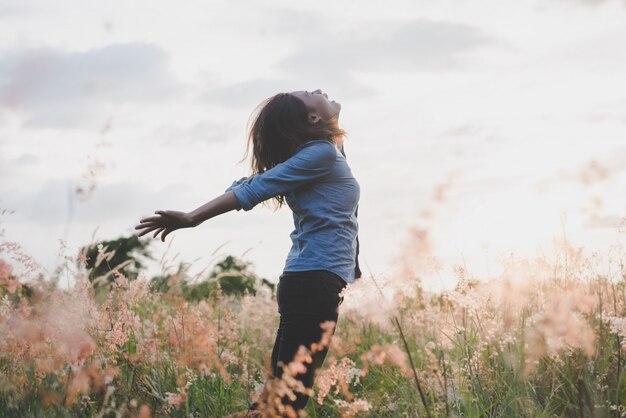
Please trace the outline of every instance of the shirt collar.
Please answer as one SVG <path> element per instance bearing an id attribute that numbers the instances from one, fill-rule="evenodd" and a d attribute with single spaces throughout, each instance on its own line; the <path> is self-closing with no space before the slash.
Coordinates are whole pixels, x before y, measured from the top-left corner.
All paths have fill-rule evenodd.
<path id="1" fill-rule="evenodd" d="M 314 142 L 324 141 L 329 142 L 330 142 L 334 145 L 335 144 L 331 141 L 327 139 L 313 139 L 315 140 L 310 140 L 300 145 L 296 148 L 296 152 L 298 151 L 303 147 Z"/>

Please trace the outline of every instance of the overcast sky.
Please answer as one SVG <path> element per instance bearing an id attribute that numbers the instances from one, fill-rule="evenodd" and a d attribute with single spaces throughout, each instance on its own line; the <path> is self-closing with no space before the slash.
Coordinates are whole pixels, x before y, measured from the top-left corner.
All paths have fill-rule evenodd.
<path id="1" fill-rule="evenodd" d="M 565 234 L 572 245 L 607 252 L 624 241 L 619 225 L 626 211 L 626 1 L 541 0 L 531 1 L 327 1 L 305 2 L 249 1 L 111 1 L 0 1 L 0 208 L 15 211 L 2 217 L 5 239 L 17 241 L 51 273 L 59 263 L 59 240 L 65 240 L 71 253 L 86 243 L 132 234 L 139 219 L 162 209 L 190 211 L 221 194 L 236 179 L 248 174 L 248 162 L 237 164 L 244 154 L 247 118 L 262 100 L 278 92 L 321 89 L 342 105 L 340 124 L 349 133 L 345 146 L 348 162 L 361 187 L 359 219 L 362 270 L 367 274 L 394 276 L 407 260 L 431 289 L 453 286 L 453 267 L 464 264 L 473 275 L 485 278 L 499 274 L 503 258 L 553 253 L 553 243 Z M 190 272 L 197 272 L 226 254 L 238 255 L 255 264 L 257 272 L 272 281 L 278 280 L 291 244 L 292 217 L 288 206 L 275 213 L 260 205 L 249 212 L 231 212 L 208 221 L 198 227 L 169 234 L 165 244 L 150 237 L 155 256 L 194 263 Z"/>

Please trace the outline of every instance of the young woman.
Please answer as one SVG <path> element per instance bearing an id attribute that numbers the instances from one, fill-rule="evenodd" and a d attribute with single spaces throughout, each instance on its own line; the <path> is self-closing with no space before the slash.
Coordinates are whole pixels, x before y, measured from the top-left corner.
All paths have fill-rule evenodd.
<path id="1" fill-rule="evenodd" d="M 314 91 L 298 91 L 277 94 L 263 101 L 249 133 L 245 160 L 251 145 L 253 150 L 251 165 L 253 175 L 235 181 L 223 194 L 191 212 L 160 210 L 153 216 L 142 219 L 135 229 L 141 230 L 138 237 L 153 231 L 155 239 L 160 232 L 162 242 L 168 234 L 177 229 L 196 226 L 208 219 L 233 210 L 249 211 L 258 204 L 272 199 L 277 209 L 286 202 L 292 211 L 295 229 L 290 234 L 292 245 L 279 280 L 276 293 L 280 322 L 271 356 L 273 378 L 280 378 L 282 374 L 281 364 L 289 364 L 301 344 L 309 348 L 312 343 L 320 340 L 322 333 L 321 323 L 328 320 L 337 322 L 338 307 L 344 300 L 340 293 L 349 284 L 361 277 L 358 261 L 358 230 L 357 217 L 360 188 L 347 163 L 342 142 L 347 133 L 339 127 L 338 122 L 341 106 L 318 89 Z M 306 373 L 296 376 L 308 388 L 312 388 L 316 369 L 322 367 L 328 348 L 314 354 Z M 283 403 L 290 404 L 297 411 L 305 408 L 309 397 L 297 392 L 297 398 L 293 403 L 285 397 Z M 257 407 L 255 403 L 250 406 L 251 411 Z"/>

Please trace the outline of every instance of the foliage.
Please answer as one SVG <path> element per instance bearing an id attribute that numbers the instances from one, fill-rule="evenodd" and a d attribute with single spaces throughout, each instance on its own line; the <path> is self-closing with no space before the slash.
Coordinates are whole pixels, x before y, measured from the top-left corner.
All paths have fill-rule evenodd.
<path id="1" fill-rule="evenodd" d="M 215 297 L 219 285 L 224 295 L 235 295 L 242 296 L 247 293 L 256 295 L 257 291 L 260 286 L 266 286 L 273 291 L 275 285 L 265 279 L 258 277 L 251 269 L 251 263 L 239 259 L 229 254 L 221 261 L 216 264 L 206 279 L 196 283 L 186 280 L 179 281 L 175 279 L 186 275 L 186 267 L 183 263 L 179 263 L 177 270 L 174 274 L 168 275 L 162 275 L 153 277 L 151 281 L 151 289 L 164 293 L 168 292 L 171 288 L 172 277 L 180 285 L 182 296 L 187 300 L 191 302 L 209 299 Z"/>
<path id="2" fill-rule="evenodd" d="M 92 283 L 94 287 L 106 286 L 114 282 L 114 271 L 122 272 L 128 280 L 135 280 L 138 276 L 141 269 L 145 267 L 141 260 L 141 257 L 152 258 L 148 247 L 151 241 L 145 240 L 140 240 L 134 233 L 128 237 L 123 236 L 113 240 L 103 241 L 80 248 L 81 258 L 84 259 L 85 266 L 89 271 L 88 278 Z"/>

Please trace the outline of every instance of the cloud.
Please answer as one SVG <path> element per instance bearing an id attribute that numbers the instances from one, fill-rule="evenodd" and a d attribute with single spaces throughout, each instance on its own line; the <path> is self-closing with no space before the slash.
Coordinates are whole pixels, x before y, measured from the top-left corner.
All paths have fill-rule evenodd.
<path id="1" fill-rule="evenodd" d="M 289 35 L 289 39 L 297 44 L 301 44 L 311 38 L 312 33 L 328 32 L 328 27 L 334 27 L 333 15 L 323 12 L 316 12 L 309 10 L 301 10 L 286 8 L 282 5 L 280 6 L 264 5 L 256 10 L 259 17 L 258 22 L 262 23 L 255 30 L 254 35 L 267 38 L 272 37 L 283 38 Z"/>
<path id="2" fill-rule="evenodd" d="M 607 3 L 611 3 L 615 2 L 618 3 L 622 3 L 625 7 L 626 5 L 626 0 L 558 0 L 562 3 L 566 3 L 579 4 L 585 6 L 594 7 L 598 7 Z"/>
<path id="3" fill-rule="evenodd" d="M 228 142 L 231 138 L 235 137 L 239 134 L 238 127 L 224 123 L 219 123 L 209 120 L 202 120 L 187 126 L 181 126 L 169 123 L 160 126 L 153 133 L 152 138 L 157 141 L 158 145 L 166 145 L 177 144 L 177 146 L 201 143 L 219 143 Z"/>
<path id="4" fill-rule="evenodd" d="M 306 89 L 311 90 L 322 88 L 334 96 L 337 91 L 341 96 L 340 100 L 365 98 L 375 96 L 378 92 L 374 89 L 358 82 L 352 77 L 344 73 L 338 73 L 327 77 L 321 72 L 305 75 L 291 74 L 276 79 L 262 78 L 255 79 L 220 87 L 213 87 L 204 91 L 197 97 L 200 102 L 212 102 L 224 106 L 247 109 L 252 113 L 253 109 L 263 100 L 281 92 L 286 92 Z"/>
<path id="5" fill-rule="evenodd" d="M 392 73 L 401 72 L 456 70 L 463 67 L 468 54 L 482 47 L 500 42 L 476 28 L 467 24 L 421 19 L 417 19 L 406 22 L 387 22 L 383 24 L 374 23 L 366 25 L 367 29 L 365 34 L 350 36 L 334 34 L 328 32 L 318 31 L 295 53 L 279 61 L 276 67 L 301 74 L 316 74 L 320 72 L 330 75 L 344 72 Z"/>
<path id="6" fill-rule="evenodd" d="M 133 222 L 137 221 L 141 216 L 149 214 L 156 208 L 164 204 L 164 195 L 169 202 L 185 201 L 189 189 L 187 184 L 171 184 L 159 190 L 152 191 L 144 185 L 131 181 L 110 184 L 98 185 L 90 199 L 85 202 L 80 202 L 73 194 L 77 183 L 71 179 L 56 179 L 45 182 L 38 190 L 25 192 L 15 189 L 6 194 L 9 196 L 4 205 L 16 211 L 13 220 L 43 225 L 57 225 L 66 221 L 70 215 L 73 223 L 101 224 L 113 221 L 122 221 L 134 226 Z"/>
<path id="7" fill-rule="evenodd" d="M 42 160 L 39 156 L 32 153 L 25 153 L 16 158 L 11 159 L 4 156 L 2 152 L 0 152 L 0 177 L 4 182 L 9 178 L 18 178 L 23 174 L 25 170 L 37 165 Z"/>
<path id="8" fill-rule="evenodd" d="M 33 164 L 35 164 L 41 161 L 40 157 L 34 154 L 30 153 L 26 153 L 21 155 L 17 158 L 13 160 L 16 166 L 27 166 Z"/>
<path id="9" fill-rule="evenodd" d="M 459 23 L 439 22 L 422 19 L 406 22 L 373 23 L 365 25 L 366 30 L 359 28 L 359 32 L 336 34 L 329 29 L 337 26 L 330 19 L 299 11 L 267 9 L 271 12 L 264 17 L 267 23 L 259 32 L 260 36 L 287 37 L 298 46 L 297 51 L 278 60 L 273 66 L 282 73 L 275 79 L 259 78 L 221 87 L 212 87 L 201 94 L 198 100 L 213 102 L 232 107 L 245 107 L 251 110 L 263 99 L 278 93 L 296 90 L 322 88 L 340 101 L 347 100 L 371 99 L 380 93 L 376 88 L 359 81 L 357 74 L 362 72 L 383 73 L 454 70 L 463 66 L 466 55 L 484 46 L 498 42 L 475 27 Z"/>
<path id="10" fill-rule="evenodd" d="M 133 102 L 144 103 L 174 97 L 181 87 L 169 71 L 167 54 L 157 46 L 142 41 L 109 45 L 100 48 L 76 52 L 68 52 L 48 47 L 16 48 L 4 52 L 0 57 L 0 106 L 26 115 L 25 127 L 75 127 L 96 121 L 100 124 L 107 106 Z"/>
<path id="11" fill-rule="evenodd" d="M 476 124 L 469 123 L 453 126 L 445 130 L 442 135 L 446 137 L 474 137 L 481 136 L 485 133 L 486 129 L 484 126 Z"/>
<path id="12" fill-rule="evenodd" d="M 283 79 L 278 79 L 258 78 L 240 82 L 225 86 L 210 88 L 200 93 L 198 97 L 198 101 L 203 101 L 219 103 L 221 106 L 250 108 L 250 111 L 264 99 L 280 92 L 288 91 L 289 80 Z"/>
<path id="13" fill-rule="evenodd" d="M 6 16 L 13 15 L 17 14 L 26 10 L 26 5 L 22 4 L 25 2 L 0 1 L 0 16 Z"/>
<path id="14" fill-rule="evenodd" d="M 266 7 L 258 10 L 264 25 L 254 29 L 254 35 L 265 39 L 267 44 L 272 44 L 276 38 L 280 43 L 286 40 L 298 46 L 297 51 L 279 59 L 272 66 L 279 71 L 273 78 L 263 77 L 255 78 L 224 86 L 214 86 L 202 92 L 198 97 L 198 101 L 216 103 L 222 106 L 247 109 L 251 112 L 262 100 L 278 93 L 304 89 L 312 90 L 321 88 L 340 101 L 372 98 L 378 94 L 378 90 L 365 83 L 361 83 L 354 75 L 350 74 L 349 69 L 327 59 L 312 60 L 312 56 L 320 52 L 333 55 L 342 47 L 336 45 L 335 35 L 328 29 L 337 26 L 328 15 L 285 8 Z"/>

